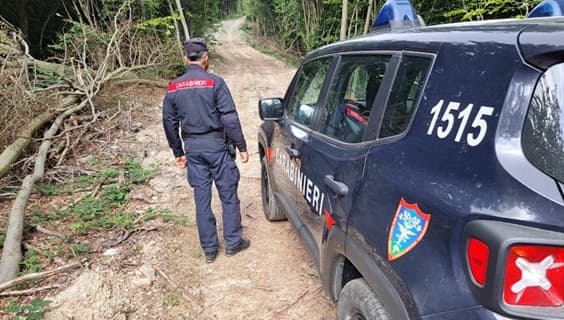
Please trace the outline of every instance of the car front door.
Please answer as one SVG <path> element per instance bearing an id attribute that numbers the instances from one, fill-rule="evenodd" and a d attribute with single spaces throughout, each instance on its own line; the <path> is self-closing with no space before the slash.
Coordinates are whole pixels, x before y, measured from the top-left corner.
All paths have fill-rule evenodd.
<path id="1" fill-rule="evenodd" d="M 314 185 L 312 180 L 301 171 L 303 146 L 310 140 L 313 125 L 318 106 L 323 103 L 323 93 L 326 89 L 330 72 L 333 62 L 333 57 L 326 57 L 305 62 L 296 75 L 291 88 L 285 100 L 284 107 L 286 116 L 275 124 L 271 146 L 274 153 L 274 160 L 272 166 L 272 173 L 279 191 L 276 196 L 287 215 L 309 249 L 313 249 L 311 241 L 312 237 L 309 229 L 305 227 L 302 218 L 311 211 L 319 211 L 322 203 L 321 194 L 318 183 Z M 315 257 L 315 250 L 311 252 Z"/>

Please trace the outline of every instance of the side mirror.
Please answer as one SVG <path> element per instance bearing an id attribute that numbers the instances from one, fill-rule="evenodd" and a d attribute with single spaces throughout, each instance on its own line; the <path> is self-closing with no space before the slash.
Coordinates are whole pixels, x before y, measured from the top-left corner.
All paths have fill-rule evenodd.
<path id="1" fill-rule="evenodd" d="M 284 113 L 283 104 L 283 98 L 264 98 L 259 100 L 259 115 L 262 120 L 268 120 L 277 121 L 282 119 Z"/>

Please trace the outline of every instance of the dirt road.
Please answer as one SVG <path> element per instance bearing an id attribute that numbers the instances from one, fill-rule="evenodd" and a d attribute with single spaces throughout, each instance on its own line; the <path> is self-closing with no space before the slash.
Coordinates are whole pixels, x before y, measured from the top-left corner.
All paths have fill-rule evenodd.
<path id="1" fill-rule="evenodd" d="M 257 102 L 260 96 L 282 96 L 295 71 L 275 59 L 257 52 L 242 40 L 240 30 L 244 19 L 226 21 L 216 37 L 218 41 L 210 70 L 225 78 L 236 102 L 251 156 L 249 163 L 239 165 L 242 177 L 239 190 L 243 220 L 244 232 L 252 241 L 250 249 L 232 257 L 225 257 L 223 242 L 216 263 L 205 264 L 198 241 L 192 193 L 185 180 L 185 172 L 175 168 L 172 155 L 165 140 L 160 122 L 160 102 L 163 96 L 155 96 L 155 105 L 147 111 L 152 120 L 135 137 L 135 141 L 121 142 L 131 148 L 138 148 L 147 155 L 145 163 L 159 163 L 160 173 L 148 185 L 135 191 L 132 207 L 138 210 L 146 210 L 148 206 L 157 211 L 167 210 L 188 216 L 188 223 L 159 228 L 133 237 L 112 251 L 107 251 L 82 272 L 69 288 L 52 298 L 52 311 L 48 314 L 47 319 L 333 319 L 335 311 L 332 304 L 322 291 L 319 279 L 312 260 L 306 253 L 288 222 L 270 223 L 263 216 L 260 192 L 260 167 L 256 139 L 259 124 Z M 216 193 L 212 208 L 220 219 L 221 207 Z M 221 235 L 221 221 L 217 223 Z"/>

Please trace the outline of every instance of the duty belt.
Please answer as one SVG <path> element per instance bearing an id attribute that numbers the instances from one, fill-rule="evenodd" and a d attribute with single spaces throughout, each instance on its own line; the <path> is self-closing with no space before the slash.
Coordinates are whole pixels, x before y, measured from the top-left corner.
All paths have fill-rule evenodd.
<path id="1" fill-rule="evenodd" d="M 224 133 L 219 131 L 210 131 L 212 132 L 202 133 L 192 133 L 188 134 L 183 132 L 182 134 L 182 138 L 184 139 L 193 138 L 213 138 L 224 139 Z"/>

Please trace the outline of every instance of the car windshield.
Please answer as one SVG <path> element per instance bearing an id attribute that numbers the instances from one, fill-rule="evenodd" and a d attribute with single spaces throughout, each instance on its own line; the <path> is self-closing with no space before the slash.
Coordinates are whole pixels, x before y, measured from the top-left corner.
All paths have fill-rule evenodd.
<path id="1" fill-rule="evenodd" d="M 535 90 L 530 106 L 523 134 L 523 149 L 528 159 L 539 169 L 561 182 L 564 182 L 564 63 L 552 67 L 542 76 Z"/>

